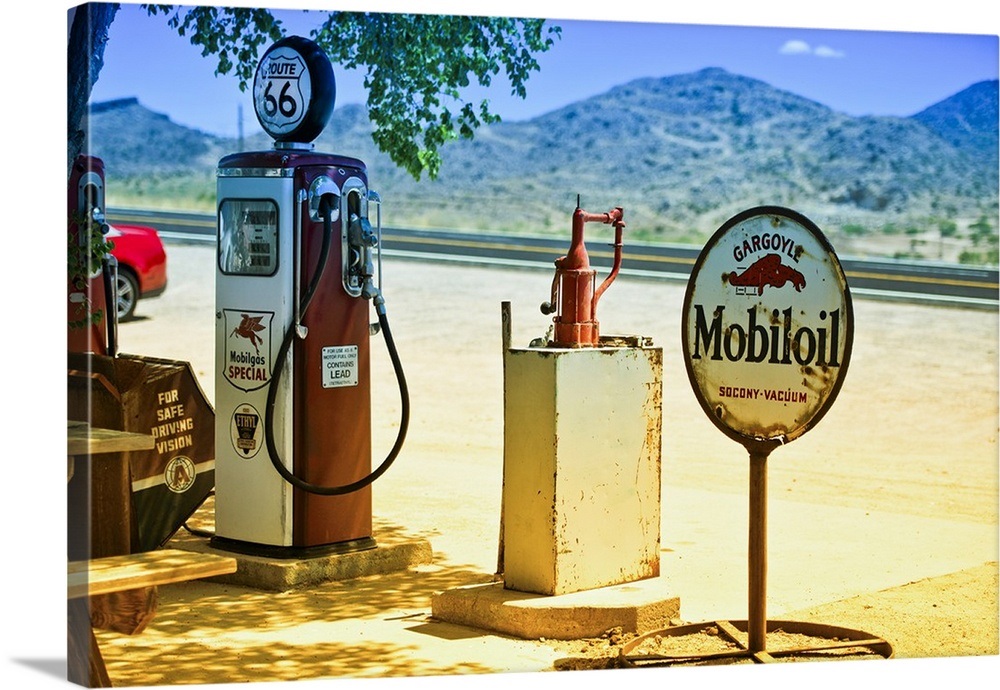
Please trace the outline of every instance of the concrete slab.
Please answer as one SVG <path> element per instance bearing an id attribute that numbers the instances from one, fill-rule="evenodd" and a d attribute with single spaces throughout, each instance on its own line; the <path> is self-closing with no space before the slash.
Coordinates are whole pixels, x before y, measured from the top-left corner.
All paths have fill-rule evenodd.
<path id="1" fill-rule="evenodd" d="M 263 590 L 281 592 L 318 585 L 324 583 L 392 573 L 431 563 L 433 556 L 430 544 L 426 539 L 413 537 L 397 527 L 376 521 L 373 530 L 376 548 L 346 553 L 334 553 L 302 558 L 272 558 L 238 553 L 219 549 L 202 539 L 187 539 L 182 535 L 175 539 L 177 548 L 206 553 L 214 553 L 236 558 L 238 566 L 235 573 L 208 579 L 214 582 L 239 585 Z"/>
<path id="2" fill-rule="evenodd" d="M 497 632 L 524 639 L 541 639 L 570 640 L 600 636 L 609 630 L 620 627 L 622 632 L 643 633 L 668 627 L 671 619 L 679 617 L 680 601 L 678 597 L 669 595 L 667 581 L 658 577 L 630 583 L 553 596 L 526 593 L 505 589 L 502 582 L 491 583 L 455 588 L 436 593 L 431 598 L 432 617 L 443 621 Z"/>

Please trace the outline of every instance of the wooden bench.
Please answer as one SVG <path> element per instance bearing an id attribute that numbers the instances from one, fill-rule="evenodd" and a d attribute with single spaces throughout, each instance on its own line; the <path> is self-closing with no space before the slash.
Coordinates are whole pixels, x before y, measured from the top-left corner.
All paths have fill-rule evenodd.
<path id="1" fill-rule="evenodd" d="M 89 555 L 100 554 L 87 560 L 77 560 L 69 562 L 67 576 L 68 620 L 68 675 L 70 681 L 89 687 L 110 687 L 111 683 L 94 632 L 95 601 L 90 598 L 127 592 L 143 595 L 134 598 L 145 605 L 141 611 L 141 629 L 152 616 L 155 606 L 155 587 L 159 586 L 232 573 L 238 568 L 236 558 L 172 549 L 162 549 L 128 554 L 131 544 L 130 493 L 128 467 L 125 452 L 154 448 L 154 438 L 150 435 L 94 427 L 87 422 L 67 420 L 68 480 L 73 478 L 75 460 L 86 458 L 112 478 L 109 489 L 102 494 L 102 513 L 97 516 L 106 523 L 100 539 L 91 543 Z M 121 616 L 121 602 L 117 602 L 117 609 L 112 611 L 113 619 Z M 150 597 L 138 590 L 147 590 L 154 594 Z"/>
<path id="2" fill-rule="evenodd" d="M 154 551 L 69 562 L 67 580 L 71 616 L 70 627 L 69 680 L 91 687 L 110 687 L 111 683 L 90 622 L 85 597 L 94 596 L 193 580 L 232 573 L 238 568 L 236 558 L 172 549 L 161 549 Z M 85 631 L 79 618 L 86 618 Z M 84 643 L 84 636 L 89 637 L 89 643 Z M 75 611 L 76 617 L 75 627 L 73 621 Z"/>
<path id="3" fill-rule="evenodd" d="M 68 569 L 68 598 L 105 594 L 139 588 L 180 582 L 233 573 L 237 568 L 236 558 L 172 549 L 161 549 L 153 551 L 119 556 L 112 556 L 85 561 L 70 562 Z"/>

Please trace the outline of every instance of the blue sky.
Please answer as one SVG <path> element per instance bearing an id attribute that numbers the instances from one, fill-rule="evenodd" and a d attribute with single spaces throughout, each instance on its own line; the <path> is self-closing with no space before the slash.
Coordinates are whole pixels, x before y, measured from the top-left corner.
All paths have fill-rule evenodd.
<path id="1" fill-rule="evenodd" d="M 540 56 L 541 71 L 530 77 L 527 100 L 513 98 L 503 83 L 474 94 L 489 97 L 496 111 L 508 121 L 530 118 L 636 78 L 669 76 L 715 65 L 818 101 L 838 111 L 856 115 L 910 115 L 977 82 L 998 77 L 997 12 L 984 9 L 987 3 L 953 0 L 947 13 L 907 8 L 904 13 L 879 18 L 871 7 L 892 4 L 843 0 L 835 13 L 815 10 L 816 4 L 763 0 L 751 4 L 717 0 L 702 8 L 667 6 L 653 11 L 632 0 L 596 5 L 549 0 L 499 2 L 490 0 L 475 4 L 475 13 L 545 16 L 564 29 L 553 50 Z M 239 92 L 234 78 L 214 75 L 214 62 L 167 27 L 164 16 L 149 17 L 136 5 L 124 5 L 112 27 L 103 70 L 93 92 L 94 102 L 136 95 L 143 105 L 180 123 L 217 134 L 236 135 L 240 104 L 246 133 L 257 129 L 249 94 Z M 323 12 L 302 13 L 299 8 L 330 8 L 449 13 L 470 11 L 470 5 L 446 0 L 343 2 L 274 0 L 257 5 L 279 9 L 290 32 L 307 35 Z M 362 76 L 335 67 L 338 90 L 337 105 L 364 102 Z"/>

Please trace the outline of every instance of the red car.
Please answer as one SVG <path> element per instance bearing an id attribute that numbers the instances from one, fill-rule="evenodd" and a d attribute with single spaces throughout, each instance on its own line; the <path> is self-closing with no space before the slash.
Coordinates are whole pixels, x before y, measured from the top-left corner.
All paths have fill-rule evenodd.
<path id="1" fill-rule="evenodd" d="M 133 317 L 138 300 L 156 297 L 163 293 L 167 285 L 166 254 L 161 239 L 155 229 L 144 226 L 121 224 L 113 224 L 105 237 L 113 243 L 112 254 L 118 261 L 117 298 L 117 306 L 119 321 L 126 321 Z"/>

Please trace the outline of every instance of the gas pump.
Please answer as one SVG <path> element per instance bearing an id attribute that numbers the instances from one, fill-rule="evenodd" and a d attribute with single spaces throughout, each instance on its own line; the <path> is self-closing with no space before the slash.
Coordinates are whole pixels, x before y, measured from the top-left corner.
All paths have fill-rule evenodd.
<path id="1" fill-rule="evenodd" d="M 117 318 L 115 285 L 117 281 L 117 262 L 111 254 L 106 254 L 100 264 L 94 263 L 90 245 L 96 241 L 102 241 L 109 230 L 105 217 L 105 174 L 103 160 L 92 156 L 79 155 L 72 165 L 68 187 L 68 202 L 71 263 L 68 290 L 68 351 L 115 355 L 117 345 Z M 100 312 L 101 318 L 92 320 L 90 316 Z"/>
<path id="2" fill-rule="evenodd" d="M 218 238 L 216 289 L 216 530 L 213 544 L 221 548 L 281 558 L 373 548 L 370 485 L 389 468 L 401 449 L 408 425 L 409 403 L 405 377 L 390 330 L 380 284 L 381 203 L 377 193 L 369 189 L 365 162 L 350 157 L 316 152 L 313 144 L 334 111 L 335 89 L 333 70 L 325 53 L 311 40 L 293 36 L 275 42 L 264 54 L 255 73 L 253 92 L 257 120 L 274 141 L 274 149 L 226 155 L 217 166 Z M 383 461 L 372 470 L 371 423 L 370 338 L 382 333 L 401 392 L 401 420 L 395 443 Z M 371 323 L 369 301 L 374 307 L 378 323 Z"/>

